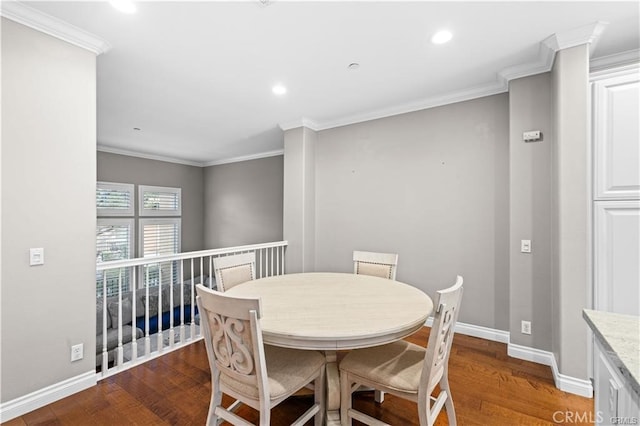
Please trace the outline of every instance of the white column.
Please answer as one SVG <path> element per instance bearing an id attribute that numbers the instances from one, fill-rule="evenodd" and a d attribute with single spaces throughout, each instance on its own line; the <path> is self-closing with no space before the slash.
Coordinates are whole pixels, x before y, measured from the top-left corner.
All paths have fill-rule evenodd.
<path id="1" fill-rule="evenodd" d="M 315 271 L 315 147 L 317 140 L 317 133 L 305 127 L 299 127 L 285 132 L 284 137 L 284 179 L 283 210 L 283 237 L 288 243 L 285 259 L 286 273 Z"/>

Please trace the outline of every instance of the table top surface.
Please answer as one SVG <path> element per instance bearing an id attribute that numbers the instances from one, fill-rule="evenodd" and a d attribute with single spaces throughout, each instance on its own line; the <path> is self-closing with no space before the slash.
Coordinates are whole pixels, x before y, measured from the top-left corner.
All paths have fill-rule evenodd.
<path id="1" fill-rule="evenodd" d="M 362 348 L 387 343 L 406 337 L 421 328 L 434 308 L 430 297 L 415 287 L 396 281 L 370 276 L 340 273 L 302 273 L 268 277 L 244 283 L 229 289 L 226 293 L 232 296 L 261 298 L 262 316 L 260 322 L 265 343 L 280 346 L 304 349 L 320 349 L 329 350 Z"/>

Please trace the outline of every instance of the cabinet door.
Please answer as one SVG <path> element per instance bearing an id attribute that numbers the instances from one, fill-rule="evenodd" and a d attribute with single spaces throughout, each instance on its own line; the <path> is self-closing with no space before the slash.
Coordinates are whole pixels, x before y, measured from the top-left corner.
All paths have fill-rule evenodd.
<path id="1" fill-rule="evenodd" d="M 594 181 L 595 199 L 640 199 L 640 73 L 636 70 L 630 73 L 593 82 L 594 138 L 594 162 L 595 170 Z"/>
<path id="2" fill-rule="evenodd" d="M 597 423 L 605 425 L 611 424 L 611 419 L 615 418 L 619 416 L 618 407 L 618 399 L 620 391 L 624 388 L 624 384 L 621 380 L 602 349 L 599 344 L 595 345 L 594 385 L 595 411 L 597 414 Z"/>
<path id="3" fill-rule="evenodd" d="M 623 314 L 640 315 L 640 201 L 596 201 L 595 205 L 594 220 L 594 246 L 595 250 L 594 263 L 595 309 Z"/>

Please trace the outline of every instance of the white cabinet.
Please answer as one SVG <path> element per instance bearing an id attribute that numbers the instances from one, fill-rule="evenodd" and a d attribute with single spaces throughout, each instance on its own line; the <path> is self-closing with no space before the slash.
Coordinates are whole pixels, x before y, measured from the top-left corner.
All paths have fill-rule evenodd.
<path id="1" fill-rule="evenodd" d="M 639 406 L 638 395 L 631 389 L 629 384 L 624 380 L 603 349 L 601 345 L 597 342 L 595 352 L 594 379 L 595 401 L 595 419 L 597 424 L 602 425 L 627 424 L 639 424 L 640 420 L 640 410 Z"/>
<path id="2" fill-rule="evenodd" d="M 640 315 L 640 201 L 634 200 L 627 201 L 595 201 L 594 206 L 594 275 L 595 293 L 594 308 L 598 310 L 633 315 Z"/>
<path id="3" fill-rule="evenodd" d="M 613 74 L 593 82 L 593 103 L 594 173 L 594 195 L 596 200 L 615 199 L 640 199 L 640 72 L 636 69 L 630 72 Z"/>
<path id="4" fill-rule="evenodd" d="M 640 316 L 640 67 L 623 70 L 613 71 L 592 78 L 593 138 L 593 219 L 594 309 Z"/>

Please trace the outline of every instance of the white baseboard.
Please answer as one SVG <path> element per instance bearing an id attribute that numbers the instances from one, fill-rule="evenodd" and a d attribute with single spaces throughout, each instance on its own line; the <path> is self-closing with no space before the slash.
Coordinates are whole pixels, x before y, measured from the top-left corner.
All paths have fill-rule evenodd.
<path id="1" fill-rule="evenodd" d="M 561 374 L 558 369 L 555 357 L 553 357 L 551 366 L 555 383 L 557 388 L 563 391 L 589 398 L 593 398 L 594 391 L 592 382 L 590 380 L 580 379 Z"/>
<path id="2" fill-rule="evenodd" d="M 510 336 L 509 332 L 465 323 L 457 322 L 455 328 L 456 333 L 467 335 L 480 338 L 487 340 L 508 344 Z M 433 322 L 433 317 L 429 317 L 425 323 L 426 326 L 431 327 Z"/>
<path id="3" fill-rule="evenodd" d="M 59 400 L 88 388 L 96 385 L 97 381 L 96 372 L 93 370 L 88 372 L 49 386 L 13 400 L 0 404 L 0 422 L 5 422 Z"/>
<path id="4" fill-rule="evenodd" d="M 566 392 L 589 398 L 593 398 L 593 388 L 590 380 L 580 379 L 561 374 L 558 369 L 556 360 L 554 354 L 550 352 L 510 343 L 508 345 L 508 355 L 512 357 L 546 365 L 551 367 L 555 385 L 559 389 Z"/>
<path id="5" fill-rule="evenodd" d="M 462 334 L 507 344 L 507 352 L 510 357 L 526 360 L 551 367 L 555 385 L 560 390 L 585 397 L 593 398 L 593 389 L 591 381 L 564 375 L 559 372 L 554 354 L 551 352 L 510 343 L 510 332 L 464 323 L 458 322 L 455 327 L 455 332 Z M 433 317 L 429 317 L 425 323 L 426 326 L 431 327 L 433 322 Z"/>

